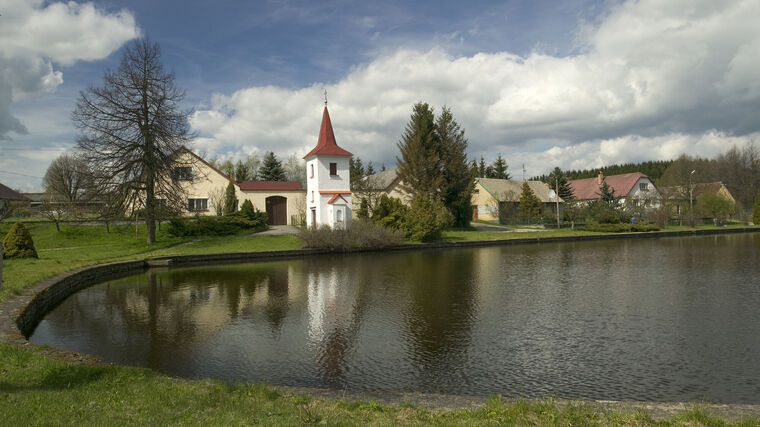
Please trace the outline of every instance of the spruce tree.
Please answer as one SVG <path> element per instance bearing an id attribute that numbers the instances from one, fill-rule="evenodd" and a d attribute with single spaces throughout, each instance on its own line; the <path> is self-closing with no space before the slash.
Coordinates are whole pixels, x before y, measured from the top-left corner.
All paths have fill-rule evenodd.
<path id="1" fill-rule="evenodd" d="M 364 174 L 365 176 L 369 176 L 375 174 L 376 172 L 373 165 L 372 161 L 370 161 L 367 165 L 365 169 Z"/>
<path id="2" fill-rule="evenodd" d="M 351 187 L 352 191 L 355 189 L 361 180 L 365 176 L 365 172 L 362 160 L 358 157 L 351 157 L 349 161 L 349 167 Z"/>
<path id="3" fill-rule="evenodd" d="M 574 199 L 574 195 L 573 190 L 570 186 L 567 178 L 565 174 L 559 167 L 555 167 L 553 171 L 549 174 L 546 180 L 551 188 L 566 202 Z"/>
<path id="4" fill-rule="evenodd" d="M 223 210 L 223 214 L 227 215 L 235 212 L 237 205 L 238 200 L 235 194 L 235 187 L 232 181 L 230 181 L 226 189 L 225 193 L 225 197 Z"/>
<path id="5" fill-rule="evenodd" d="M 612 205 L 615 201 L 614 188 L 607 183 L 605 178 L 602 182 L 599 193 L 596 193 L 600 196 L 600 200 L 610 205 Z"/>
<path id="6" fill-rule="evenodd" d="M 238 160 L 235 166 L 235 180 L 240 181 L 247 181 L 254 179 L 250 175 L 250 170 L 248 164 Z"/>
<path id="7" fill-rule="evenodd" d="M 505 161 L 500 153 L 499 153 L 497 158 L 494 162 L 491 167 L 491 178 L 503 179 L 507 180 L 511 178 L 509 173 L 507 171 L 508 167 Z"/>
<path id="8" fill-rule="evenodd" d="M 413 196 L 421 194 L 431 200 L 437 196 L 443 184 L 441 169 L 440 142 L 436 130 L 433 109 L 426 103 L 421 102 L 414 105 L 413 112 L 402 136 L 401 141 L 397 144 L 400 151 L 401 157 L 397 157 L 398 171 L 398 176 L 402 184 L 402 189 Z"/>
<path id="9" fill-rule="evenodd" d="M 522 218 L 534 218 L 540 216 L 541 203 L 537 196 L 534 193 L 527 182 L 523 182 L 522 189 L 519 201 L 519 211 L 518 216 Z"/>
<path id="10" fill-rule="evenodd" d="M 484 158 L 485 157 L 481 156 L 480 161 L 478 165 L 478 177 L 481 177 L 486 178 L 487 176 L 487 169 Z"/>
<path id="11" fill-rule="evenodd" d="M 271 150 L 264 155 L 263 163 L 258 172 L 260 180 L 265 181 L 286 181 L 286 172 L 281 162 Z"/>
<path id="12" fill-rule="evenodd" d="M 441 187 L 441 200 L 453 217 L 453 226 L 458 227 L 468 227 L 471 216 L 471 197 L 474 186 L 474 177 L 468 167 L 466 151 L 468 142 L 464 135 L 464 131 L 456 121 L 449 108 L 444 107 L 436 122 L 436 131 L 439 137 L 443 183 Z"/>

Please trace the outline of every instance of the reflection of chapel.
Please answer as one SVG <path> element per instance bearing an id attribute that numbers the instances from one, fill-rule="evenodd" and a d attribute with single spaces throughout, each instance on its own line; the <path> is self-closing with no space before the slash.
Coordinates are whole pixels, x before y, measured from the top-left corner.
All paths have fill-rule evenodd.
<path id="1" fill-rule="evenodd" d="M 352 154 L 337 145 L 327 108 L 325 105 L 317 146 L 305 156 L 307 172 L 307 227 L 327 225 L 333 228 L 343 228 L 351 221 L 351 200 L 349 162 Z"/>

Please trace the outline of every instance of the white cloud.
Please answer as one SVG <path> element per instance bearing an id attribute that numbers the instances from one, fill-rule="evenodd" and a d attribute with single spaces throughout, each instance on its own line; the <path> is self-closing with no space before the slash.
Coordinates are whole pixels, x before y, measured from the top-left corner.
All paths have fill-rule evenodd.
<path id="1" fill-rule="evenodd" d="M 0 0 L 0 82 L 0 140 L 12 132 L 19 134 L 26 133 L 26 127 L 11 113 L 11 106 L 14 101 L 24 100 L 55 91 L 63 82 L 63 72 L 54 69 L 53 64 L 71 65 L 80 60 L 89 61 L 105 58 L 125 42 L 138 36 L 140 31 L 132 14 L 126 11 L 108 13 L 98 9 L 92 3 L 60 2 L 47 4 L 42 0 Z"/>
<path id="2" fill-rule="evenodd" d="M 760 84 L 755 76 L 760 68 L 760 3 L 753 1 L 666 1 L 642 0 L 614 6 L 594 27 L 583 26 L 577 55 L 561 57 L 535 52 L 523 57 L 506 52 L 484 53 L 455 58 L 439 47 L 426 52 L 400 49 L 357 67 L 334 84 L 315 84 L 308 88 L 253 87 L 214 96 L 209 107 L 196 112 L 190 124 L 206 138 L 204 145 L 218 153 L 249 150 L 272 150 L 284 157 L 291 153 L 303 154 L 315 144 L 321 116 L 321 89 L 328 89 L 330 111 L 338 142 L 366 160 L 391 163 L 397 154 L 396 144 L 409 117 L 413 103 L 423 100 L 437 107 L 448 105 L 469 136 L 471 154 L 493 158 L 498 151 L 506 155 L 513 168 L 527 152 L 546 159 L 539 174 L 555 165 L 570 168 L 594 166 L 602 162 L 677 156 L 683 150 L 711 156 L 718 146 L 760 131 Z M 547 154 L 559 150 L 563 156 Z"/>

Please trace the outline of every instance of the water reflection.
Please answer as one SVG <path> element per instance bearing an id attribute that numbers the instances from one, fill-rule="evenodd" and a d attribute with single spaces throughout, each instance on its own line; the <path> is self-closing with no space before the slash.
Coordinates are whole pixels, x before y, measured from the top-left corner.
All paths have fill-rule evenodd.
<path id="1" fill-rule="evenodd" d="M 151 367 L 173 375 L 273 382 L 279 384 L 356 389 L 414 390 L 432 392 L 625 399 L 760 402 L 760 367 L 753 361 L 760 348 L 760 287 L 756 279 L 760 270 L 760 234 L 747 235 L 542 244 L 472 249 L 314 257 L 287 261 L 160 270 L 95 286 L 70 297 L 41 323 L 31 341 L 96 354 L 108 361 Z"/>

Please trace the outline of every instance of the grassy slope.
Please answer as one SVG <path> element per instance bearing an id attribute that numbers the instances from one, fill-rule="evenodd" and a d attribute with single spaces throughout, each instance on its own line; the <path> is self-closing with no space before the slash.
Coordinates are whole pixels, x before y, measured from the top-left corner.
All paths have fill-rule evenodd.
<path id="1" fill-rule="evenodd" d="M 296 424 L 318 422 L 333 424 L 469 424 L 474 425 L 500 423 L 514 424 L 609 425 L 725 425 L 724 421 L 694 409 L 670 420 L 654 421 L 644 412 L 601 411 L 580 403 L 558 405 L 550 400 L 521 401 L 507 404 L 493 397 L 483 409 L 439 412 L 405 405 L 387 406 L 370 401 L 352 402 L 319 399 L 279 392 L 267 385 L 239 384 L 208 380 L 178 380 L 144 369 L 94 364 L 69 363 L 47 356 L 44 348 L 20 348 L 0 343 L 0 411 L 4 425 L 56 423 L 119 424 L 166 424 L 170 423 L 239 424 L 261 423 L 272 424 Z M 115 260 L 142 258 L 166 254 L 293 249 L 301 246 L 296 236 L 250 236 L 246 234 L 214 238 L 188 239 L 173 238 L 160 231 L 157 244 L 150 246 L 144 243 L 144 230 L 139 230 L 136 238 L 134 227 L 115 227 L 107 234 L 104 227 L 63 225 L 60 233 L 50 224 L 38 223 L 28 225 L 40 255 L 39 260 L 5 260 L 3 288 L 0 299 L 38 280 L 79 266 Z M 542 236 L 579 233 L 567 230 L 523 233 L 483 233 L 462 230 L 446 232 L 446 240 L 463 240 Z M 6 233 L 11 224 L 0 224 L 0 237 Z M 752 419 L 739 424 L 756 426 L 760 420 Z"/>
<path id="2" fill-rule="evenodd" d="M 533 400 L 507 403 L 493 396 L 484 407 L 440 412 L 408 405 L 380 405 L 373 401 L 315 400 L 308 396 L 279 391 L 268 385 L 224 382 L 212 380 L 185 380 L 172 378 L 144 369 L 96 364 L 68 363 L 40 354 L 40 350 L 22 349 L 0 343 L 0 409 L 3 425 L 56 424 L 84 424 L 88 425 L 135 424 L 155 425 L 176 424 L 204 424 L 221 425 L 261 423 L 271 425 L 290 425 L 306 423 L 396 425 L 491 425 L 495 424 L 526 425 L 757 425 L 758 419 L 732 423 L 711 417 L 697 408 L 669 420 L 654 420 L 645 411 L 604 411 L 580 402 L 559 405 L 552 400 Z"/>

